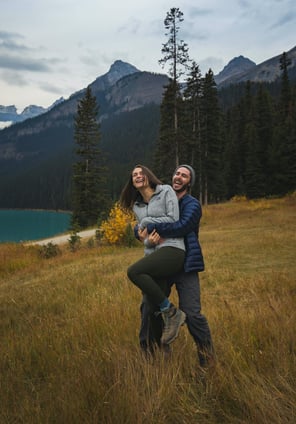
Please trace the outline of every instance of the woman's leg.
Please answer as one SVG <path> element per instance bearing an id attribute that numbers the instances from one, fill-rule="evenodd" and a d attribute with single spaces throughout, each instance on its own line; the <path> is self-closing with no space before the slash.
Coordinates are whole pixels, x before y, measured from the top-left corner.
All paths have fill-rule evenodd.
<path id="1" fill-rule="evenodd" d="M 159 283 L 182 269 L 185 255 L 183 250 L 171 247 L 164 247 L 143 258 L 128 268 L 128 276 L 133 283 L 146 295 L 149 302 L 158 307 L 162 313 L 162 317 L 164 322 L 164 327 L 160 343 L 164 346 L 170 344 L 178 335 L 180 327 L 184 324 L 186 316 L 183 311 L 176 309 L 174 305 L 170 303 Z"/>
<path id="2" fill-rule="evenodd" d="M 178 272 L 182 269 L 184 260 L 185 253 L 183 250 L 172 247 L 163 247 L 149 255 L 144 257 L 128 268 L 127 274 L 130 280 L 145 294 L 146 294 L 150 302 L 158 306 L 167 298 L 163 290 L 158 283 L 157 280 L 162 280 Z"/>

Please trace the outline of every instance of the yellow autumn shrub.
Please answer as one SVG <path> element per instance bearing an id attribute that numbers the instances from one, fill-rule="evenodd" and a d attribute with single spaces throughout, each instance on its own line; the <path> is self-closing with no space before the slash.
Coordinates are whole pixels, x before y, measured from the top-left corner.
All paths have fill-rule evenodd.
<path id="1" fill-rule="evenodd" d="M 133 213 L 125 210 L 116 202 L 110 211 L 107 220 L 103 221 L 99 229 L 103 240 L 110 244 L 120 244 L 124 242 L 126 238 L 127 229 L 135 225 L 135 219 Z"/>

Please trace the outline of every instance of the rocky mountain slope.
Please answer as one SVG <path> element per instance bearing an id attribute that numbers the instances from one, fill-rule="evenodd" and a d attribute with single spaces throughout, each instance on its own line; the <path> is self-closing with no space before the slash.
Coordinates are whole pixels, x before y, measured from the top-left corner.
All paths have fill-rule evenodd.
<path id="1" fill-rule="evenodd" d="M 61 97 L 54 102 L 50 107 L 46 108 L 40 106 L 34 105 L 30 105 L 24 108 L 24 110 L 19 114 L 15 106 L 15 105 L 6 106 L 0 105 L 0 122 L 9 122 L 14 123 L 21 122 L 29 118 L 33 118 L 46 112 L 50 110 L 57 105 L 63 102 L 65 98 Z"/>
<path id="2" fill-rule="evenodd" d="M 216 76 L 214 77 L 218 87 L 224 87 L 231 84 L 236 84 L 250 80 L 254 82 L 272 82 L 281 76 L 280 63 L 280 58 L 284 52 L 281 52 L 280 54 L 257 65 L 253 62 L 241 56 L 232 60 L 224 69 L 224 70 Z M 296 46 L 288 51 L 286 53 L 291 62 L 289 68 L 294 76 L 296 65 Z"/>
<path id="3" fill-rule="evenodd" d="M 248 72 L 252 69 L 256 67 L 256 63 L 245 57 L 241 55 L 241 56 L 232 59 L 223 69 L 219 74 L 215 75 L 215 81 L 217 85 L 218 86 L 222 84 L 224 82 L 228 80 L 230 81 L 234 78 L 242 74 L 243 73 Z"/>
<path id="4" fill-rule="evenodd" d="M 21 122 L 29 118 L 33 118 L 49 111 L 66 100 L 62 97 L 55 101 L 50 107 L 46 108 L 40 106 L 32 105 L 28 106 L 19 114 L 15 106 L 15 105 L 6 106 L 0 105 L 0 122 L 9 122 L 14 123 Z M 102 91 L 106 89 L 114 84 L 119 80 L 125 76 L 133 73 L 140 72 L 137 68 L 127 63 L 117 60 L 111 66 L 109 71 L 104 75 L 97 78 L 91 85 L 93 91 Z M 70 99 L 80 97 L 84 90 L 83 89 L 71 95 Z"/>

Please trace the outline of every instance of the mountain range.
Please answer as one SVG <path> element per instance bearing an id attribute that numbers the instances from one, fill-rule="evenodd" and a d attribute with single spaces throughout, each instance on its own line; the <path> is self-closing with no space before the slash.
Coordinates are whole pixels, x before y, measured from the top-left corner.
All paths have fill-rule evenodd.
<path id="1" fill-rule="evenodd" d="M 258 65 L 254 62 L 241 55 L 234 58 L 225 66 L 221 72 L 214 77 L 218 88 L 224 87 L 228 85 L 235 84 L 249 80 L 256 82 L 271 82 L 280 76 L 279 59 L 281 55 L 278 55 Z M 59 104 L 66 100 L 62 97 L 54 102 L 50 107 L 46 108 L 35 105 L 30 105 L 24 108 L 22 112 L 18 113 L 15 105 L 4 106 L 0 104 L 0 122 L 5 122 L 14 123 L 21 122 L 29 118 L 33 118 L 39 115 L 49 111 Z M 96 90 L 104 90 L 109 86 L 114 84 L 123 77 L 136 72 L 140 72 L 138 69 L 131 65 L 118 60 L 114 62 L 107 74 L 99 77 L 92 83 Z M 290 68 L 295 74 L 296 64 L 296 47 L 287 52 L 292 63 Z M 81 90 L 73 94 L 75 96 L 81 92 Z"/>
<path id="2" fill-rule="evenodd" d="M 77 112 L 77 104 L 84 94 L 85 88 L 74 93 L 66 100 L 61 99 L 54 106 L 32 118 L 23 120 L 0 131 L 0 208 L 26 208 L 65 209 L 70 207 L 69 198 L 74 142 L 74 117 Z M 99 106 L 99 117 L 101 124 L 101 146 L 107 157 L 110 172 L 109 183 L 111 195 L 115 198 L 130 167 L 136 163 L 149 163 L 158 134 L 160 114 L 160 106 L 164 89 L 168 81 L 167 75 L 141 71 L 130 64 L 117 60 L 111 66 L 109 71 L 89 84 Z M 280 74 L 279 61 L 281 54 L 258 65 L 242 56 L 233 59 L 215 78 L 219 89 L 251 79 L 258 81 L 274 81 Z M 287 53 L 291 61 L 290 72 L 296 77 L 296 46 Z"/>
<path id="3" fill-rule="evenodd" d="M 240 56 L 231 60 L 228 64 L 215 78 L 218 89 L 230 85 L 248 81 L 257 82 L 266 82 L 271 83 L 281 76 L 280 61 L 282 53 L 257 65 L 250 60 Z M 289 69 L 291 79 L 295 79 L 296 73 L 296 46 L 288 51 L 286 53 L 291 62 Z"/>
<path id="4" fill-rule="evenodd" d="M 54 107 L 58 104 L 64 101 L 63 96 L 53 103 L 50 107 L 46 108 L 40 106 L 34 105 L 30 105 L 24 108 L 24 110 L 19 114 L 15 105 L 6 106 L 0 105 L 0 122 L 7 122 L 14 123 L 21 122 L 27 119 L 36 117 L 37 116 L 48 111 Z"/>

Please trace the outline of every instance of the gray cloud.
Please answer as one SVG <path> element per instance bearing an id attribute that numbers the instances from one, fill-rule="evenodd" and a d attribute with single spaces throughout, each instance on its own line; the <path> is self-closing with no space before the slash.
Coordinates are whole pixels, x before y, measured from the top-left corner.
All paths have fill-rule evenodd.
<path id="1" fill-rule="evenodd" d="M 23 38 L 23 36 L 18 33 L 14 32 L 2 31 L 0 29 L 0 39 L 6 40 L 10 40 L 16 38 Z"/>
<path id="2" fill-rule="evenodd" d="M 58 94 L 58 95 L 62 92 L 62 88 L 57 86 L 53 84 L 47 83 L 40 83 L 39 86 L 41 89 L 50 93 Z"/>
<path id="3" fill-rule="evenodd" d="M 180 33 L 180 38 L 181 38 L 186 42 L 184 43 L 190 44 L 190 41 L 198 41 L 207 40 L 209 37 L 209 35 L 204 32 L 202 32 L 199 30 L 197 30 L 188 26 L 184 27 Z"/>
<path id="4" fill-rule="evenodd" d="M 251 2 L 247 0 L 239 0 L 238 2 L 240 6 L 244 9 L 247 9 L 251 7 L 251 3 L 250 5 Z"/>
<path id="5" fill-rule="evenodd" d="M 155 19 L 149 22 L 151 23 L 149 25 L 150 33 L 153 36 L 159 37 L 163 35 L 164 33 L 164 26 L 163 21 L 157 20 L 159 19 Z"/>
<path id="6" fill-rule="evenodd" d="M 209 38 L 209 35 L 202 30 L 201 29 L 199 24 L 201 22 L 199 18 L 207 16 L 214 15 L 214 11 L 208 8 L 201 8 L 193 6 L 194 7 L 189 7 L 187 11 L 184 11 L 184 17 L 183 15 L 184 21 L 180 25 L 180 31 L 179 35 L 187 44 L 191 41 L 205 40 Z"/>
<path id="7" fill-rule="evenodd" d="M 139 19 L 131 18 L 130 18 L 125 24 L 119 27 L 117 32 L 120 33 L 128 33 L 134 35 L 136 35 L 141 27 L 141 22 Z"/>
<path id="8" fill-rule="evenodd" d="M 145 36 L 160 37 L 164 34 L 165 30 L 163 20 L 156 19 L 148 20 L 137 19 L 133 17 L 130 18 L 122 25 L 117 29 L 117 33 L 130 34 L 134 37 L 134 36 L 138 36 L 145 37 Z"/>
<path id="9" fill-rule="evenodd" d="M 30 51 L 31 49 L 24 45 L 22 45 L 18 44 L 13 41 L 9 40 L 0 40 L 0 49 L 4 50 L 13 51 Z"/>
<path id="10" fill-rule="evenodd" d="M 19 57 L 2 54 L 1 56 L 0 54 L 0 68 L 3 68 L 17 70 L 23 70 L 35 72 L 49 72 L 50 68 L 44 60 L 37 60 L 29 58 Z"/>
<path id="11" fill-rule="evenodd" d="M 216 73 L 222 69 L 223 67 L 223 60 L 220 58 L 211 56 L 204 59 L 199 63 L 201 71 L 204 73 L 209 72 L 207 71 L 211 68 L 214 73 Z"/>
<path id="12" fill-rule="evenodd" d="M 31 50 L 30 48 L 23 44 L 19 44 L 16 40 L 25 38 L 23 36 L 17 33 L 11 32 L 0 31 L 0 49 L 2 49 L 12 51 L 21 51 L 19 50 L 26 51 Z"/>
<path id="13" fill-rule="evenodd" d="M 296 17 L 296 12 L 292 11 L 294 12 L 289 11 L 289 12 L 280 17 L 274 24 L 270 26 L 270 29 L 281 27 L 294 21 L 295 21 Z"/>
<path id="14" fill-rule="evenodd" d="M 1 79 L 10 85 L 14 85 L 20 87 L 24 86 L 28 84 L 26 79 L 24 78 L 23 74 L 18 73 L 13 71 L 4 71 L 2 72 L 1 73 Z"/>
<path id="15" fill-rule="evenodd" d="M 53 58 L 47 59 L 49 58 L 38 57 L 42 51 L 42 55 L 45 50 L 32 48 L 24 44 L 19 44 L 17 40 L 25 38 L 21 34 L 12 32 L 0 31 L 0 69 L 9 69 L 15 71 L 45 72 L 51 71 L 51 65 L 55 65 L 64 62 L 64 60 Z"/>
<path id="16" fill-rule="evenodd" d="M 97 66 L 97 56 L 95 54 L 91 53 L 88 54 L 90 55 L 85 55 L 80 57 L 80 59 L 81 63 L 82 63 L 89 66 Z"/>
<path id="17" fill-rule="evenodd" d="M 194 7 L 189 7 L 188 12 L 183 12 L 184 14 L 184 20 L 191 20 L 191 21 L 197 17 L 205 16 L 210 15 L 214 13 L 214 11 L 208 8 L 201 8 L 193 6 Z"/>

